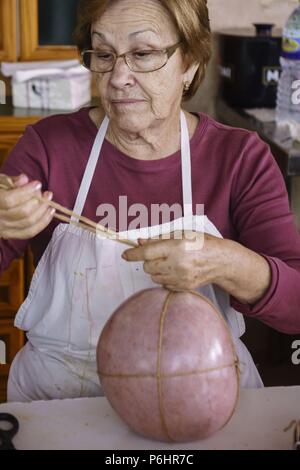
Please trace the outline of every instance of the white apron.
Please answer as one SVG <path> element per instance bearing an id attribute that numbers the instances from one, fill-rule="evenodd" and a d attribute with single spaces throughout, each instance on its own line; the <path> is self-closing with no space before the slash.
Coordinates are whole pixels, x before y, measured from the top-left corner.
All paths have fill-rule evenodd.
<path id="1" fill-rule="evenodd" d="M 96 347 L 101 331 L 109 317 L 122 302 L 137 291 L 156 286 L 149 275 L 144 272 L 142 262 L 130 263 L 122 259 L 121 255 L 126 247 L 114 240 L 103 239 L 92 233 L 69 224 L 59 224 L 54 231 L 51 239 L 35 271 L 27 298 L 18 311 L 15 321 L 15 326 L 27 332 L 28 341 L 15 358 L 11 367 L 8 384 L 8 401 L 24 401 L 99 396 L 102 392 L 97 373 L 96 358 Z M 219 237 L 222 236 L 206 216 L 193 216 L 192 209 L 191 162 L 189 136 L 186 120 L 183 112 L 181 112 L 181 150 L 184 217 L 173 222 L 159 226 L 147 227 L 122 233 L 127 238 L 135 241 L 139 238 L 153 237 L 175 230 L 190 228 Z M 228 323 L 240 362 L 242 387 L 253 388 L 262 386 L 262 382 L 249 352 L 239 338 L 245 333 L 245 325 L 242 315 L 230 307 L 228 294 L 214 285 L 206 285 L 198 290 L 212 301 L 223 315 Z M 82 214 L 86 199 L 109 123 L 107 116 L 98 131 L 73 210 L 77 214 Z"/>

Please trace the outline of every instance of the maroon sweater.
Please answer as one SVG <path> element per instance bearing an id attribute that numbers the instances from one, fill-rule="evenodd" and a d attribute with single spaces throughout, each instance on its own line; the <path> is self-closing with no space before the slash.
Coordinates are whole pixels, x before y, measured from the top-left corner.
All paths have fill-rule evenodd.
<path id="1" fill-rule="evenodd" d="M 268 147 L 255 133 L 222 125 L 206 115 L 199 113 L 200 121 L 191 142 L 193 191 L 193 204 L 205 204 L 205 213 L 225 238 L 233 239 L 268 259 L 272 272 L 272 283 L 264 297 L 255 305 L 243 305 L 231 298 L 231 305 L 242 313 L 252 316 L 281 331 L 288 333 L 300 333 L 300 238 L 290 211 L 284 180 Z M 11 176 L 25 173 L 31 179 L 42 181 L 44 190 L 51 190 L 54 194 L 53 200 L 72 210 L 97 131 L 96 127 L 89 117 L 89 107 L 74 113 L 49 117 L 28 128 L 9 156 L 0 171 Z M 117 210 L 120 196 L 127 196 L 129 206 L 138 202 L 146 205 L 149 213 L 151 204 L 182 204 L 181 163 L 180 152 L 155 161 L 143 161 L 134 159 L 117 150 L 111 143 L 105 140 L 84 209 L 82 214 L 96 221 L 100 221 L 96 215 L 97 207 L 103 203 L 112 204 Z M 21 256 L 29 243 L 37 265 L 58 222 L 54 220 L 43 232 L 31 240 L 0 240 L 0 271 L 5 270 L 13 259 Z"/>

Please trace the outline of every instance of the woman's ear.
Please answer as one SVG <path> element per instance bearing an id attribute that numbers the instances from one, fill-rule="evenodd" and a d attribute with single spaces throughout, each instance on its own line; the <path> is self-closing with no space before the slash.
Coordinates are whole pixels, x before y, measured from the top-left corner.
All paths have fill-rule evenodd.
<path id="1" fill-rule="evenodd" d="M 198 63 L 194 63 L 189 66 L 184 74 L 183 79 L 184 77 L 184 83 L 188 82 L 189 83 L 191 84 L 192 83 L 197 72 L 200 66 L 200 64 Z"/>

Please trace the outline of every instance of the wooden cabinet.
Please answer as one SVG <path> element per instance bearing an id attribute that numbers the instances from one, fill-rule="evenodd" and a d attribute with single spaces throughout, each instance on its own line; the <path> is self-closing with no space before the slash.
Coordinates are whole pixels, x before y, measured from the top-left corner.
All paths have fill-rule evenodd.
<path id="1" fill-rule="evenodd" d="M 34 269 L 30 249 L 23 258 L 13 261 L 9 268 L 0 277 L 0 340 L 5 344 L 6 365 L 0 364 L 0 402 L 6 401 L 6 393 L 7 379 L 10 365 L 16 354 L 24 344 L 25 339 L 24 333 L 13 326 L 16 313 L 25 299 Z M 39 120 L 41 116 L 24 117 L 16 116 L 17 110 L 11 110 L 11 115 L 9 115 L 10 108 L 2 106 L 0 110 L 3 114 L 0 113 L 0 167 L 10 151 L 24 131 L 26 126 Z"/>
<path id="2" fill-rule="evenodd" d="M 15 312 L 20 306 L 24 299 L 24 266 L 23 259 L 12 262 L 10 267 L 2 275 L 0 281 L 0 311 L 1 319 L 6 318 L 13 318 Z"/>
<path id="3" fill-rule="evenodd" d="M 17 35 L 16 31 L 17 17 L 16 0 L 0 0 L 0 61 L 12 61 L 16 60 L 17 56 Z"/>
<path id="4" fill-rule="evenodd" d="M 16 140 L 16 135 L 12 134 L 8 134 L 1 136 L 0 137 L 0 165 L 2 164 L 12 148 L 15 144 L 17 139 Z"/>
<path id="5" fill-rule="evenodd" d="M 20 46 L 20 60 L 24 61 L 41 60 L 50 60 L 71 59 L 78 58 L 78 53 L 76 48 L 73 44 L 72 35 L 76 25 L 76 15 L 78 0 L 20 0 L 20 35 L 21 39 Z"/>
<path id="6" fill-rule="evenodd" d="M 0 369 L 0 402 L 6 401 L 6 391 L 7 379 L 10 365 L 17 352 L 24 344 L 24 333 L 13 326 L 14 322 L 14 318 L 16 313 L 23 301 L 25 296 L 24 287 L 24 259 L 13 261 L 8 270 L 1 275 L 0 280 L 0 340 L 5 344 L 5 365 L 1 364 Z"/>
<path id="7" fill-rule="evenodd" d="M 73 42 L 72 35 L 76 25 L 77 17 L 77 6 L 80 0 L 0 0 L 0 62 L 5 61 L 15 61 L 56 60 L 75 59 L 79 57 L 77 50 Z"/>
<path id="8" fill-rule="evenodd" d="M 37 116 L 29 117 L 30 116 L 20 117 L 14 114 L 9 106 L 1 106 L 0 109 L 0 167 L 18 140 L 22 135 L 27 125 L 33 124 L 41 118 Z"/>
<path id="9" fill-rule="evenodd" d="M 72 33 L 76 24 L 76 13 L 79 0 L 0 0 L 0 61 L 18 61 L 55 60 L 78 59 L 78 52 L 72 41 Z M 24 334 L 13 326 L 14 318 L 27 293 L 34 270 L 31 251 L 27 250 L 22 259 L 14 261 L 7 271 L 0 276 L 0 341 L 5 342 L 7 355 L 7 365 L 0 365 L 0 402 L 6 400 L 6 386 L 9 367 L 16 353 L 24 344 Z M 53 111 L 26 109 L 17 109 L 3 102 L 0 89 L 0 167 L 17 141 L 22 135 L 27 125 L 33 124 L 43 117 L 57 112 Z M 6 102 L 10 101 L 11 88 L 10 81 L 0 76 L 0 86 L 6 88 Z"/>
<path id="10" fill-rule="evenodd" d="M 4 365 L 0 365 L 0 403 L 6 401 L 7 395 L 7 380 L 10 366 L 13 359 L 19 350 L 21 349 L 24 344 L 24 333 L 13 327 L 14 319 L 3 319 L 1 311 L 0 332 L 0 338 L 4 343 L 6 347 L 6 361 L 8 363 Z M 21 267 L 17 263 L 18 268 Z M 1 280 L 0 285 L 1 287 Z"/>

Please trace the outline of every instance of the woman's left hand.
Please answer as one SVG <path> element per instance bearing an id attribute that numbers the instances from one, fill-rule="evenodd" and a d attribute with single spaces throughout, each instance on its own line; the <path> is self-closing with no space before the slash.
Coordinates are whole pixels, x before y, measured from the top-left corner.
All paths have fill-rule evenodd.
<path id="1" fill-rule="evenodd" d="M 174 291 L 193 290 L 207 284 L 216 284 L 243 303 L 256 303 L 264 294 L 271 283 L 271 271 L 268 262 L 261 256 L 236 242 L 216 237 L 205 233 L 193 232 L 188 232 L 185 238 L 179 238 L 177 233 L 172 234 L 172 238 L 167 240 L 159 239 L 139 240 L 139 247 L 127 250 L 123 253 L 123 258 L 130 262 L 144 261 L 144 269 L 151 277 L 154 282 Z"/>
<path id="2" fill-rule="evenodd" d="M 127 250 L 123 257 L 128 261 L 144 261 L 144 271 L 149 274 L 154 282 L 172 290 L 191 290 L 205 284 L 215 282 L 223 273 L 225 267 L 224 240 L 210 235 L 197 232 L 189 232 L 185 238 L 176 239 L 176 233 L 172 234 L 172 238 L 167 240 L 159 239 L 139 240 L 139 247 Z"/>

